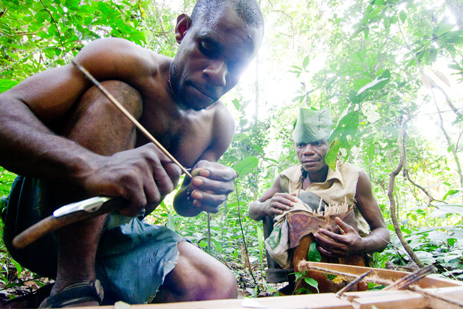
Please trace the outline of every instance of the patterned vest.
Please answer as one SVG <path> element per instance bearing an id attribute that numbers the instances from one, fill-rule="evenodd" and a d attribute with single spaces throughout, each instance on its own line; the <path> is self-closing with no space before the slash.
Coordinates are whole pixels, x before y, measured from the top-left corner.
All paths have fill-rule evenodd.
<path id="1" fill-rule="evenodd" d="M 341 204 L 346 202 L 350 205 L 356 205 L 356 200 L 355 199 L 357 184 L 361 169 L 354 165 L 338 161 L 336 167 L 336 171 L 329 168 L 326 181 L 322 183 L 312 183 L 303 191 L 312 192 L 324 200 L 327 204 Z M 280 175 L 281 180 L 280 183 L 281 188 L 287 193 L 292 193 L 301 190 L 301 165 L 297 164 L 283 171 Z M 360 236 L 364 237 L 368 235 L 370 231 L 369 225 L 363 217 L 356 206 L 354 209 L 356 217 L 358 230 Z"/>

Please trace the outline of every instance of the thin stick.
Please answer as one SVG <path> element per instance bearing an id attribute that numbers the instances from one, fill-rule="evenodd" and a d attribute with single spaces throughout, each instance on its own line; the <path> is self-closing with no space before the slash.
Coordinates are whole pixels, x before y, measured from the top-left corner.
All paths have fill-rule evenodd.
<path id="1" fill-rule="evenodd" d="M 181 165 L 157 140 L 128 112 L 118 101 L 118 100 L 111 95 L 87 70 L 73 60 L 71 62 L 89 79 L 93 82 L 104 95 L 124 114 L 143 134 L 152 142 L 170 159 L 179 166 L 182 171 L 190 178 L 193 176 L 188 172 L 186 168 Z"/>
<path id="2" fill-rule="evenodd" d="M 370 270 L 365 273 L 361 275 L 336 293 L 336 296 L 339 297 L 345 292 L 349 290 L 354 285 L 360 281 L 372 272 L 372 270 Z"/>
<path id="3" fill-rule="evenodd" d="M 434 268 L 432 264 L 420 269 L 419 270 L 404 277 L 392 284 L 384 288 L 383 291 L 390 290 L 401 290 L 406 288 L 410 285 L 418 281 L 428 275 L 434 272 Z"/>

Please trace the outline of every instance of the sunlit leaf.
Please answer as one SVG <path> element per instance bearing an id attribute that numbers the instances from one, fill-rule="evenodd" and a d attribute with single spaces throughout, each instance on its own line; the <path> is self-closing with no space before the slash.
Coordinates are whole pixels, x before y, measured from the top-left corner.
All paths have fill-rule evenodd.
<path id="1" fill-rule="evenodd" d="M 254 170 L 258 165 L 259 161 L 256 157 L 252 156 L 250 156 L 240 161 L 233 166 L 233 169 L 237 172 L 239 176 L 243 176 L 248 173 Z"/>
<path id="2" fill-rule="evenodd" d="M 399 15 L 400 19 L 402 22 L 402 23 L 405 22 L 406 18 L 407 20 L 407 15 L 405 11 L 400 11 Z"/>
<path id="3" fill-rule="evenodd" d="M 385 70 L 381 75 L 377 77 L 371 82 L 367 84 L 358 91 L 357 95 L 359 95 L 365 91 L 366 90 L 379 90 L 383 88 L 389 81 L 390 77 L 390 73 L 389 70 Z"/>

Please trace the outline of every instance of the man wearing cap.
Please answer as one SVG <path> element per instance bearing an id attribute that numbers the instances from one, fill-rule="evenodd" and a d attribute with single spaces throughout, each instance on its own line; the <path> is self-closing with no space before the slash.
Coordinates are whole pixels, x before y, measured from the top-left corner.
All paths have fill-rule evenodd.
<path id="1" fill-rule="evenodd" d="M 328 141 L 332 130 L 332 122 L 329 108 L 317 111 L 301 108 L 293 136 L 296 147 L 296 152 L 299 163 L 283 171 L 275 181 L 271 188 L 264 193 L 261 198 L 249 204 L 249 216 L 256 221 L 264 221 L 264 232 L 268 238 L 269 233 L 268 224 L 272 228 L 274 217 L 289 211 L 298 204 L 300 192 L 309 192 L 315 195 L 328 205 L 346 203 L 350 206 L 354 206 L 356 228 L 348 224 L 339 218 L 334 219 L 344 233 L 338 234 L 322 228 L 312 235 L 321 254 L 330 258 L 360 255 L 381 251 L 385 248 L 390 237 L 380 209 L 373 195 L 370 181 L 363 170 L 351 164 L 338 161 L 336 165 L 336 170 L 331 169 L 325 162 L 325 157 L 329 149 Z M 269 268 L 267 276 L 270 282 L 279 282 L 286 281 L 281 271 L 272 270 L 272 262 L 269 262 Z M 314 202 L 309 206 L 316 209 L 319 205 L 319 199 Z"/>

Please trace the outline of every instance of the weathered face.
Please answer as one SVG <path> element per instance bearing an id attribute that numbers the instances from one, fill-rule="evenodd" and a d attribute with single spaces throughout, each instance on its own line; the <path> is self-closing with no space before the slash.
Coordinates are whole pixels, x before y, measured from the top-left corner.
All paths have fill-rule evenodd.
<path id="1" fill-rule="evenodd" d="M 173 63 L 171 83 L 177 99 L 188 108 L 198 110 L 206 108 L 214 103 L 237 84 L 242 73 L 256 54 L 262 39 L 262 34 L 260 30 L 246 25 L 242 19 L 238 17 L 235 11 L 224 5 L 208 20 L 198 22 L 185 32 L 178 51 Z"/>
<path id="2" fill-rule="evenodd" d="M 305 171 L 312 173 L 316 173 L 321 171 L 325 169 L 327 165 L 325 161 L 325 157 L 329 149 L 329 145 L 327 140 L 323 139 L 312 143 L 300 143 L 296 145 L 296 151 L 298 159 Z"/>

